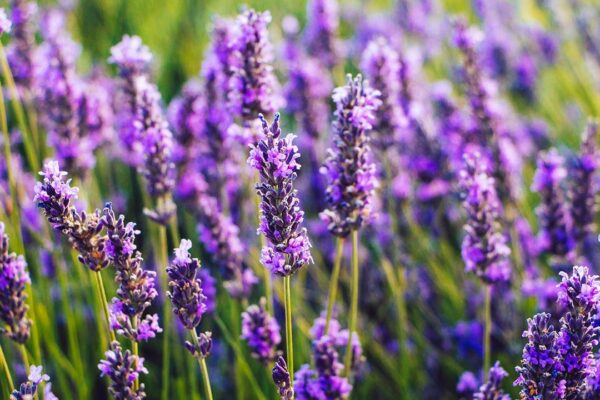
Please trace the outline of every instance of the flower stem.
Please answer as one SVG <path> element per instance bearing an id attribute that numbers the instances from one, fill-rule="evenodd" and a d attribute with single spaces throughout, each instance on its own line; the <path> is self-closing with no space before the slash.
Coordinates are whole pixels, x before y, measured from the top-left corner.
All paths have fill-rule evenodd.
<path id="1" fill-rule="evenodd" d="M 132 339 L 132 351 L 133 355 L 137 358 L 139 355 L 138 343 L 137 341 Z M 133 321 L 132 323 L 134 331 L 137 331 L 138 325 L 138 318 L 139 317 L 135 316 L 133 317 Z M 136 377 L 135 381 L 134 382 L 134 389 L 137 390 L 139 389 L 139 377 Z"/>
<path id="2" fill-rule="evenodd" d="M 161 397 L 163 400 L 167 400 L 169 395 L 169 386 L 170 352 L 169 339 L 171 328 L 171 312 L 169 303 L 165 297 L 163 300 L 164 327 L 163 336 L 162 351 L 163 355 L 162 360 L 162 390 Z M 162 291 L 166 292 L 168 285 L 166 273 L 166 269 L 168 261 L 167 248 L 167 234 L 166 227 L 160 224 L 158 231 L 159 238 L 158 259 L 158 263 L 157 268 L 160 272 Z"/>
<path id="3" fill-rule="evenodd" d="M 488 284 L 485 285 L 484 304 L 484 359 L 483 366 L 484 378 L 484 382 L 486 382 L 488 378 L 488 373 L 490 368 L 491 352 L 490 344 L 492 323 L 491 314 L 491 286 Z"/>
<path id="4" fill-rule="evenodd" d="M 105 290 L 102 278 L 100 271 L 98 271 L 93 273 L 96 283 L 98 294 L 101 301 L 105 316 L 105 319 L 111 342 L 116 340 L 115 332 L 111 329 L 110 324 L 110 319 L 109 308 Z"/>
<path id="5" fill-rule="evenodd" d="M 26 371 L 29 371 L 30 367 L 30 364 L 28 355 L 27 350 L 24 344 L 20 344 L 19 347 L 22 356 L 22 360 L 24 365 L 26 369 Z"/>
<path id="6" fill-rule="evenodd" d="M 354 229 L 352 232 L 352 271 L 351 294 L 351 308 L 349 324 L 349 333 L 345 359 L 345 373 L 348 378 L 351 374 L 350 370 L 352 359 L 352 339 L 353 335 L 356 330 L 358 309 L 358 296 L 359 276 L 358 253 L 358 230 Z"/>
<path id="7" fill-rule="evenodd" d="M 324 330 L 324 334 L 327 336 L 332 316 L 337 294 L 338 284 L 344 245 L 345 239 L 339 236 L 336 241 L 336 250 L 333 269 L 331 278 L 330 283 L 327 307 L 326 321 Z"/>
<path id="8" fill-rule="evenodd" d="M 284 288 L 285 317 L 286 333 L 286 350 L 288 369 L 290 376 L 290 381 L 293 386 L 294 365 L 293 352 L 293 343 L 292 322 L 291 287 L 291 277 L 288 275 L 283 278 Z"/>
<path id="9" fill-rule="evenodd" d="M 9 385 L 9 392 L 13 390 L 14 388 L 14 384 L 11 375 L 10 369 L 9 367 L 2 348 L 1 343 L 0 345 L 0 362 L 2 365 L 8 385 Z"/>
<path id="10" fill-rule="evenodd" d="M 198 356 L 198 361 L 201 371 L 203 379 L 206 400 L 211 400 L 213 399 L 209 375 L 207 366 L 206 361 L 204 357 Z M 192 329 L 191 332 L 194 343 L 198 349 L 200 346 L 199 340 L 195 329 Z"/>

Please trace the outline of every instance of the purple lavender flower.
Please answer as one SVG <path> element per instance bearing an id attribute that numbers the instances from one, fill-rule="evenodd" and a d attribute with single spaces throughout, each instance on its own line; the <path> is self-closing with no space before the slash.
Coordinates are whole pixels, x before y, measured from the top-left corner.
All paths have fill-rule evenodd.
<path id="1" fill-rule="evenodd" d="M 569 194 L 571 205 L 571 216 L 573 223 L 573 235 L 575 240 L 580 243 L 590 234 L 594 231 L 594 219 L 596 208 L 596 196 L 597 192 L 595 180 L 595 173 L 598 166 L 597 158 L 598 156 L 596 143 L 598 132 L 598 124 L 594 121 L 590 121 L 584 134 L 579 155 L 577 156 L 569 174 L 572 180 Z"/>
<path id="2" fill-rule="evenodd" d="M 0 8 L 0 35 L 5 34 L 3 33 L 8 33 L 11 31 L 12 23 L 10 19 L 8 17 L 4 8 Z"/>
<path id="3" fill-rule="evenodd" d="M 158 314 L 144 314 L 158 295 L 155 285 L 155 272 L 146 270 L 142 268 L 143 259 L 135 244 L 135 238 L 140 232 L 135 227 L 134 223 L 125 223 L 123 214 L 117 218 L 110 204 L 103 209 L 102 226 L 106 228 L 107 238 L 105 248 L 108 260 L 115 267 L 116 273 L 115 281 L 118 283 L 117 296 L 112 302 L 110 320 L 111 328 L 120 334 L 132 340 L 139 341 L 148 340 L 155 337 L 157 333 L 163 332 L 158 323 Z"/>
<path id="4" fill-rule="evenodd" d="M 556 371 L 562 369 L 557 359 L 557 353 L 556 342 L 557 334 L 554 329 L 554 326 L 550 324 L 550 314 L 544 313 L 535 315 L 532 319 L 527 319 L 528 329 L 523 332 L 523 337 L 527 338 L 528 342 L 523 349 L 523 356 L 520 367 L 516 367 L 516 370 L 519 375 L 513 385 L 522 387 L 520 394 L 522 399 L 534 400 L 542 398 L 547 399 L 554 398 L 557 388 Z"/>
<path id="5" fill-rule="evenodd" d="M 34 19 L 37 9 L 35 3 L 24 0 L 11 0 L 11 18 L 12 26 L 11 41 L 7 49 L 7 59 L 16 85 L 22 90 L 27 91 L 30 97 L 33 88 L 34 74 L 34 58 L 35 48 Z"/>
<path id="6" fill-rule="evenodd" d="M 462 245 L 462 256 L 465 263 L 465 271 L 474 273 L 487 284 L 508 280 L 510 276 L 510 266 L 507 258 L 510 254 L 510 250 L 506 243 L 506 238 L 502 232 L 499 220 L 500 205 L 496 194 L 494 178 L 489 176 L 484 163 L 478 153 L 473 154 L 467 153 L 465 157 L 465 168 L 461 173 L 461 181 L 465 198 L 463 204 L 467 214 L 467 222 L 464 228 L 466 233 Z"/>
<path id="7" fill-rule="evenodd" d="M 540 194 L 541 199 L 541 203 L 537 210 L 538 215 L 541 223 L 541 230 L 539 236 L 540 248 L 552 255 L 562 257 L 569 257 L 574 247 L 574 242 L 571 233 L 571 219 L 569 214 L 565 208 L 565 197 L 561 185 L 562 181 L 566 176 L 566 171 L 563 165 L 563 158 L 553 149 L 543 154 L 538 160 L 536 173 L 533 179 L 532 189 Z"/>
<path id="8" fill-rule="evenodd" d="M 290 379 L 290 375 L 285 360 L 282 356 L 279 356 L 272 370 L 272 378 L 274 382 L 278 389 L 279 395 L 281 400 L 292 400 L 294 397 L 294 390 L 291 385 Z M 300 399 L 299 397 L 296 398 Z"/>
<path id="9" fill-rule="evenodd" d="M 211 313 L 216 310 L 217 292 L 216 285 L 216 281 L 207 268 L 200 268 L 197 272 L 197 278 L 199 279 L 202 291 L 202 292 L 206 298 L 205 302 L 206 308 L 206 313 Z"/>
<path id="10" fill-rule="evenodd" d="M 139 389 L 134 389 L 134 383 L 142 373 L 147 374 L 148 370 L 144 366 L 144 359 L 134 355 L 128 350 L 123 351 L 119 343 L 115 341 L 110 344 L 110 348 L 105 354 L 106 359 L 99 362 L 98 367 L 101 372 L 101 376 L 107 376 L 110 380 L 108 391 L 115 400 L 143 400 L 146 396 L 144 389 L 144 383 L 140 384 Z"/>
<path id="11" fill-rule="evenodd" d="M 270 245 L 263 248 L 261 254 L 261 263 L 273 273 L 280 276 L 286 276 L 291 275 L 306 264 L 312 262 L 310 251 L 311 246 L 307 236 L 306 229 L 301 227 L 304 217 L 304 212 L 300 209 L 298 195 L 293 185 L 301 165 L 296 161 L 300 156 L 297 148 L 293 143 L 295 136 L 290 134 L 282 138 L 279 123 L 279 114 L 277 114 L 270 128 L 261 113 L 260 117 L 263 127 L 263 135 L 257 145 L 252 145 L 248 163 L 260 173 L 260 181 L 256 186 L 257 193 L 261 199 L 260 208 L 261 212 L 258 233 L 263 234 L 269 240 Z"/>
<path id="12" fill-rule="evenodd" d="M 175 249 L 175 257 L 167 269 L 167 273 L 169 277 L 169 291 L 167 294 L 173 305 L 173 311 L 177 316 L 182 324 L 189 330 L 194 329 L 200 322 L 203 315 L 206 311 L 205 297 L 202 291 L 201 285 L 197 277 L 197 271 L 200 267 L 200 261 L 195 258 L 191 258 L 189 251 L 192 245 L 190 240 L 182 239 L 179 247 Z"/>
<path id="13" fill-rule="evenodd" d="M 0 222 L 0 318 L 4 326 L 0 326 L 0 334 L 4 335 L 17 343 L 24 344 L 29 337 L 32 321 L 27 318 L 28 305 L 26 303 L 27 296 L 25 293 L 26 284 L 30 284 L 30 277 L 26 270 L 27 265 L 23 256 L 8 252 L 9 239 L 6 233 L 4 224 Z"/>
<path id="14" fill-rule="evenodd" d="M 321 218 L 327 222 L 330 232 L 337 236 L 344 237 L 348 236 L 353 229 L 358 229 L 371 219 L 372 209 L 372 198 L 377 184 L 375 166 L 369 159 L 369 133 L 375 120 L 375 112 L 380 105 L 379 92 L 371 89 L 367 81 L 363 81 L 360 74 L 354 79 L 348 74 L 347 85 L 336 89 L 333 96 L 336 106 L 334 128 L 335 133 L 334 144 L 334 149 L 330 149 L 328 157 L 322 169 L 329 179 L 329 185 L 325 196 L 330 207 L 321 213 Z"/>
<path id="15" fill-rule="evenodd" d="M 232 48 L 231 59 L 231 68 L 232 74 L 230 80 L 228 98 L 228 105 L 230 110 L 235 116 L 239 116 L 245 125 L 254 122 L 260 113 L 267 115 L 272 114 L 280 107 L 281 103 L 278 92 L 279 86 L 272 67 L 273 55 L 271 45 L 268 39 L 267 27 L 271 20 L 271 14 L 267 11 L 261 13 L 251 9 L 247 9 L 238 15 L 231 43 Z"/>
<path id="16" fill-rule="evenodd" d="M 108 266 L 109 263 L 104 250 L 106 237 L 100 234 L 103 227 L 100 221 L 101 216 L 99 209 L 90 215 L 84 211 L 79 212 L 72 203 L 77 198 L 78 188 L 71 188 L 70 181 L 65 178 L 67 173 L 59 169 L 58 161 L 52 160 L 45 162 L 44 169 L 40 173 L 43 177 L 43 181 L 36 183 L 34 200 L 43 211 L 52 227 L 66 236 L 74 249 L 79 253 L 78 260 L 93 271 L 98 271 Z"/>
<path id="17" fill-rule="evenodd" d="M 381 36 L 369 42 L 362 56 L 361 68 L 374 88 L 380 92 L 381 106 L 377 111 L 373 129 L 376 134 L 376 145 L 381 149 L 387 149 L 399 140 L 400 129 L 405 126 L 407 122 L 400 104 L 402 86 L 399 80 L 400 76 L 401 66 L 398 53 L 391 47 L 386 39 Z"/>
<path id="18" fill-rule="evenodd" d="M 473 399 L 476 400 L 510 400 L 510 396 L 502 391 L 501 384 L 502 380 L 508 376 L 508 373 L 501 367 L 499 362 L 497 360 L 496 363 L 490 368 L 488 381 L 481 385 L 478 391 L 474 394 Z"/>
<path id="19" fill-rule="evenodd" d="M 456 389 L 457 393 L 461 396 L 461 399 L 472 399 L 473 395 L 477 390 L 479 385 L 478 381 L 475 375 L 470 371 L 466 371 L 461 375 L 457 384 Z"/>
<path id="20" fill-rule="evenodd" d="M 37 389 L 41 383 L 45 383 L 44 398 L 45 399 L 51 400 L 54 395 L 46 390 L 51 384 L 49 383 L 50 377 L 46 374 L 42 374 L 42 366 L 31 365 L 29 374 L 26 382 L 23 383 L 11 393 L 9 400 L 27 400 L 37 398 Z"/>
<path id="21" fill-rule="evenodd" d="M 280 328 L 276 320 L 266 311 L 266 300 L 263 296 L 258 304 L 250 305 L 245 312 L 242 313 L 242 331 L 241 338 L 246 340 L 251 351 L 252 356 L 265 364 L 276 359 L 279 354 L 277 347 L 281 341 Z"/>
<path id="22" fill-rule="evenodd" d="M 56 150 L 56 156 L 59 161 L 69 172 L 82 177 L 95 165 L 95 159 L 93 153 L 94 149 L 86 130 L 80 118 L 81 99 L 84 93 L 83 84 L 75 69 L 75 62 L 79 54 L 79 48 L 62 28 L 64 16 L 57 11 L 47 14 L 45 27 L 43 34 L 45 41 L 44 45 L 40 48 L 41 56 L 45 61 L 37 79 L 39 86 L 39 103 L 42 113 L 42 120 L 48 132 L 49 145 Z"/>
<path id="23" fill-rule="evenodd" d="M 571 277 L 566 272 L 561 272 L 562 280 L 558 286 L 559 290 L 558 300 L 567 310 L 566 314 L 561 318 L 561 329 L 556 340 L 557 352 L 561 370 L 560 379 L 564 394 L 561 398 L 570 399 L 578 399 L 581 393 L 586 391 L 587 377 L 595 373 L 595 361 L 593 351 L 598 344 L 600 328 L 596 322 L 600 300 L 600 277 L 596 275 L 590 275 L 587 267 L 574 266 Z"/>
<path id="24" fill-rule="evenodd" d="M 304 40 L 309 54 L 322 62 L 327 68 L 331 68 L 338 62 L 340 55 L 340 45 L 338 36 L 339 14 L 339 8 L 336 0 L 310 0 L 307 4 L 307 23 Z"/>

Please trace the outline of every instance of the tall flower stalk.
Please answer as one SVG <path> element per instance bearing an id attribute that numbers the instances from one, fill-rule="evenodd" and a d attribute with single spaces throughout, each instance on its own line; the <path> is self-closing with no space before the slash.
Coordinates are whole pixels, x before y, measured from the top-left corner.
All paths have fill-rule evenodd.
<path id="1" fill-rule="evenodd" d="M 375 119 L 375 113 L 380 105 L 379 93 L 371 88 L 360 74 L 355 79 L 348 75 L 346 86 L 337 88 L 334 92 L 333 98 L 336 104 L 334 131 L 334 148 L 329 150 L 327 159 L 323 169 L 330 181 L 325 195 L 329 206 L 320 216 L 327 224 L 329 231 L 339 238 L 345 238 L 352 234 L 352 257 L 351 302 L 349 327 L 350 335 L 356 331 L 358 312 L 359 267 L 358 262 L 358 230 L 372 218 L 372 199 L 377 183 L 375 166 L 370 160 L 369 132 Z M 345 373 L 350 376 L 351 351 L 349 342 L 345 363 Z M 328 298 L 328 304 L 335 304 L 335 298 Z M 334 296 L 336 291 L 330 289 L 330 295 Z M 330 312 L 327 320 L 331 318 Z M 338 282 L 332 282 L 333 286 Z"/>
<path id="2" fill-rule="evenodd" d="M 292 325 L 291 276 L 304 266 L 312 261 L 310 250 L 311 246 L 306 231 L 302 226 L 304 214 L 300 207 L 298 196 L 293 184 L 301 167 L 297 160 L 300 156 L 297 148 L 293 143 L 295 136 L 290 134 L 284 137 L 279 125 L 279 115 L 277 113 L 271 127 L 261 114 L 259 117 L 262 123 L 263 133 L 257 144 L 251 146 L 248 163 L 260 173 L 260 182 L 255 186 L 260 199 L 260 223 L 257 231 L 268 239 L 269 244 L 263 247 L 261 253 L 261 263 L 273 274 L 283 277 L 286 336 L 286 355 L 290 378 L 293 385 L 293 344 Z"/>

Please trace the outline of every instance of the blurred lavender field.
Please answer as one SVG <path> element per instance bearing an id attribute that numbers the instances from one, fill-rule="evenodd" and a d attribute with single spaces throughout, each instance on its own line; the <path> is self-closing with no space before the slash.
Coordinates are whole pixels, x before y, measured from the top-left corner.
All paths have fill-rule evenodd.
<path id="1" fill-rule="evenodd" d="M 600 244 L 598 240 L 598 115 L 600 111 L 600 3 L 581 0 L 376 0 L 247 1 L 78 0 L 50 1 L 6 0 L 0 4 L 0 394 L 9 399 L 360 399 L 600 399 Z"/>

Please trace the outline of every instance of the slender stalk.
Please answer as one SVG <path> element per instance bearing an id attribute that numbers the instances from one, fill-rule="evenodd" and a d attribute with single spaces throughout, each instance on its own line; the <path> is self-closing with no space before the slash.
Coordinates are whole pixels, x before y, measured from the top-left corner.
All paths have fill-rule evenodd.
<path id="1" fill-rule="evenodd" d="M 336 241 L 336 250 L 333 269 L 331 278 L 330 283 L 327 307 L 326 321 L 324 330 L 324 334 L 327 336 L 332 316 L 337 294 L 338 284 L 344 245 L 345 239 L 346 238 L 338 237 Z"/>
<path id="2" fill-rule="evenodd" d="M 111 341 L 116 341 L 116 337 L 115 332 L 111 329 L 110 324 L 110 319 L 109 308 L 105 290 L 102 278 L 100 271 L 98 271 L 93 273 L 95 279 L 98 295 L 101 301 L 105 316 L 105 320 L 107 325 L 107 327 Z"/>
<path id="3" fill-rule="evenodd" d="M 294 367 L 293 348 L 293 339 L 292 316 L 291 289 L 291 277 L 288 275 L 283 278 L 284 288 L 285 317 L 286 333 L 286 350 L 288 369 L 290 376 L 290 381 L 293 386 Z"/>
<path id="4" fill-rule="evenodd" d="M 13 390 L 14 389 L 14 385 L 9 367 L 6 359 L 4 353 L 4 352 L 2 347 L 0 343 L 0 362 L 2 365 L 8 385 L 9 385 L 9 392 Z"/>
<path id="5" fill-rule="evenodd" d="M 138 342 L 136 340 L 132 340 L 132 351 L 134 356 L 137 357 L 139 356 Z M 132 323 L 134 331 L 135 330 L 137 330 L 138 324 L 138 317 L 134 316 Z M 135 379 L 134 384 L 134 388 L 135 390 L 139 389 L 139 377 Z"/>
<path id="6" fill-rule="evenodd" d="M 485 285 L 484 304 L 484 360 L 483 364 L 484 378 L 484 382 L 488 381 L 487 380 L 490 367 L 491 353 L 491 348 L 490 344 L 492 323 L 491 314 L 491 286 L 488 284 Z"/>
<path id="7" fill-rule="evenodd" d="M 26 369 L 26 371 L 29 371 L 30 367 L 30 364 L 28 355 L 27 350 L 24 344 L 20 344 L 19 347 L 19 349 L 21 353 L 23 363 Z"/>
<path id="8" fill-rule="evenodd" d="M 352 360 L 352 339 L 353 335 L 356 331 L 358 308 L 358 296 L 359 276 L 358 253 L 358 230 L 354 229 L 352 232 L 352 271 L 351 294 L 351 309 L 349 323 L 349 334 L 345 358 L 345 373 L 347 377 L 351 375 L 350 369 Z"/>
<path id="9" fill-rule="evenodd" d="M 209 374 L 208 375 L 208 370 L 205 358 L 201 356 L 197 357 L 203 379 L 205 394 L 207 400 L 213 400 Z M 195 329 L 192 329 L 191 332 L 193 340 L 195 344 L 199 349 L 199 345 L 200 346 L 198 337 Z"/>
<path id="10" fill-rule="evenodd" d="M 164 327 L 162 349 L 163 354 L 162 361 L 162 390 L 161 397 L 163 400 L 167 400 L 169 395 L 169 383 L 170 353 L 169 338 L 171 330 L 171 312 L 169 304 L 167 300 L 163 298 Z M 161 278 L 161 284 L 163 292 L 167 290 L 168 285 L 166 271 L 166 267 L 168 262 L 167 239 L 167 234 L 166 227 L 161 225 L 158 231 L 159 238 L 158 259 L 158 263 L 157 267 Z"/>

